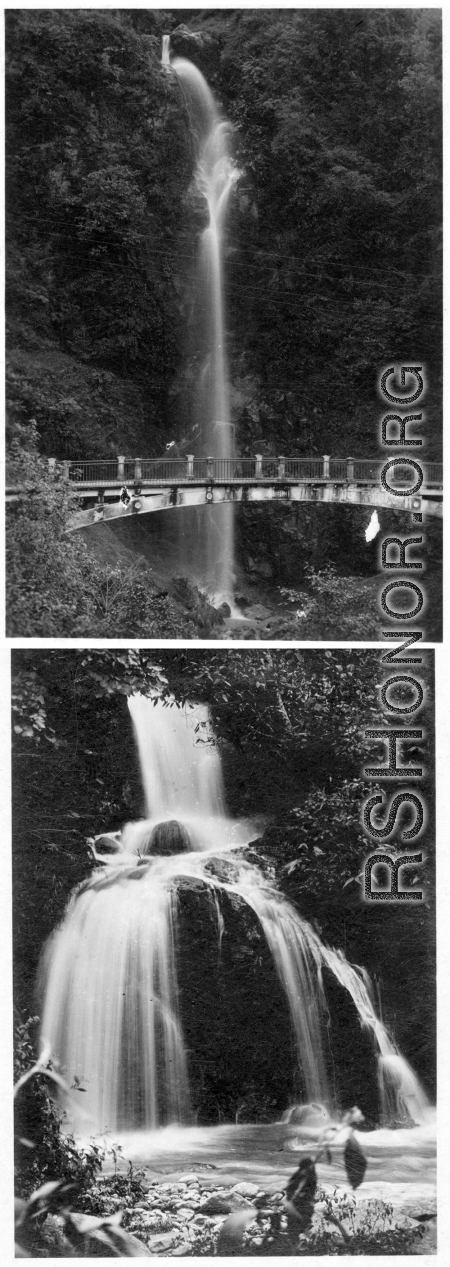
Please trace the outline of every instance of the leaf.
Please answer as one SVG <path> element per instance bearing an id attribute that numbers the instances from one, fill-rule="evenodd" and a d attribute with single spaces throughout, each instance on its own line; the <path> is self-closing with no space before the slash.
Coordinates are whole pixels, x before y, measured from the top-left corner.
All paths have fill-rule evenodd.
<path id="1" fill-rule="evenodd" d="M 234 1252 L 242 1240 L 245 1229 L 248 1224 L 253 1221 L 258 1213 L 256 1207 L 251 1206 L 245 1209 L 239 1210 L 230 1214 L 221 1227 L 217 1245 L 217 1252 L 221 1254 L 233 1251 Z"/>
<path id="2" fill-rule="evenodd" d="M 356 1189 L 363 1181 L 367 1165 L 366 1159 L 358 1142 L 353 1133 L 349 1137 L 345 1146 L 344 1153 L 344 1160 L 347 1173 L 348 1179 L 353 1189 Z"/>
<path id="3" fill-rule="evenodd" d="M 57 1181 L 49 1181 L 33 1192 L 28 1201 L 28 1208 L 39 1201 L 47 1198 L 63 1185 L 63 1180 L 59 1180 Z"/>
<path id="4" fill-rule="evenodd" d="M 315 1165 L 310 1157 L 305 1157 L 289 1180 L 286 1189 L 285 1205 L 288 1213 L 297 1220 L 299 1231 L 305 1230 L 310 1224 L 314 1208 L 314 1201 L 317 1184 L 317 1178 Z"/>

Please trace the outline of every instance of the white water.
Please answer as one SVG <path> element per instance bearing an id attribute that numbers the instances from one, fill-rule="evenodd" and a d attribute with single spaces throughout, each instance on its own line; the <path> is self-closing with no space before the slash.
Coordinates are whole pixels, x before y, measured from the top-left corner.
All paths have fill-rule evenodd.
<path id="1" fill-rule="evenodd" d="M 166 68 L 170 66 L 170 35 L 162 35 L 162 66 Z"/>
<path id="2" fill-rule="evenodd" d="M 188 1085 L 187 1060 L 179 1010 L 176 961 L 178 885 L 188 880 L 202 881 L 207 899 L 213 901 L 220 943 L 224 927 L 221 894 L 234 894 L 253 910 L 261 926 L 286 995 L 308 1102 L 319 1101 L 333 1111 L 321 1038 L 321 1019 L 327 1016 L 321 973 L 325 965 L 351 996 L 362 1026 L 371 1032 L 379 1060 L 383 1112 L 387 1119 L 421 1122 L 427 1119 L 428 1101 L 414 1073 L 398 1051 L 376 1013 L 367 974 L 349 964 L 341 952 L 326 947 L 312 928 L 241 853 L 256 833 L 253 823 L 226 818 L 219 749 L 204 740 L 213 739 L 207 710 L 200 706 L 178 709 L 138 696 L 130 700 L 146 795 L 147 818 L 125 827 L 120 837 L 110 837 L 111 851 L 95 854 L 102 865 L 71 900 L 65 919 L 48 944 L 42 970 L 45 1000 L 41 1030 L 71 1087 L 78 1081 L 85 1090 L 72 1094 L 72 1124 L 77 1133 L 155 1129 L 158 1125 L 192 1122 Z M 108 850 L 108 838 L 101 837 L 101 850 Z"/>
<path id="3" fill-rule="evenodd" d="M 202 74 L 194 64 L 183 58 L 175 58 L 171 64 L 183 87 L 187 102 L 196 155 L 194 182 L 196 190 L 204 204 L 207 222 L 201 236 L 197 280 L 197 307 L 200 329 L 200 363 L 198 375 L 195 420 L 200 437 L 200 455 L 226 459 L 233 456 L 233 438 L 230 417 L 223 292 L 223 243 L 225 222 L 230 194 L 239 174 L 230 154 L 230 125 L 218 112 L 213 95 Z M 216 596 L 229 601 L 233 587 L 233 506 L 225 503 L 215 510 L 209 507 L 205 536 L 205 569 L 209 588 Z"/>

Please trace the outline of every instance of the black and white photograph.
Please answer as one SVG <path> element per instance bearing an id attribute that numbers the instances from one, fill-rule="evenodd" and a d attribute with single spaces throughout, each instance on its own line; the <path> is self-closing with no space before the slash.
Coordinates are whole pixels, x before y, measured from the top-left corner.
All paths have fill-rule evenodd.
<path id="1" fill-rule="evenodd" d="M 434 3 L 202 6 L 43 5 L 31 1 L 4 7 L 5 436 L 4 457 L 5 620 L 0 645 L 0 769 L 4 796 L 1 916 L 0 1076 L 3 1093 L 0 1204 L 2 1261 L 138 1257 L 340 1259 L 449 1262 L 448 1158 L 450 965 L 448 595 L 443 562 L 450 545 L 444 517 L 443 226 L 449 15 Z"/>
<path id="2" fill-rule="evenodd" d="M 382 637 L 387 606 L 393 620 L 420 620 L 423 636 L 434 643 L 442 638 L 442 592 L 441 9 L 428 7 L 174 9 L 34 7 L 6 9 L 7 411 L 7 633 L 13 638 L 44 637 L 207 640 L 376 641 Z M 419 618 L 416 572 L 426 581 L 426 600 Z"/>
<path id="3" fill-rule="evenodd" d="M 382 661 L 379 649 L 28 649 L 12 653 L 14 942 L 17 1252 L 20 1257 L 396 1256 L 436 1253 L 435 1132 L 434 653 L 424 651 L 420 669 L 402 678 Z"/>

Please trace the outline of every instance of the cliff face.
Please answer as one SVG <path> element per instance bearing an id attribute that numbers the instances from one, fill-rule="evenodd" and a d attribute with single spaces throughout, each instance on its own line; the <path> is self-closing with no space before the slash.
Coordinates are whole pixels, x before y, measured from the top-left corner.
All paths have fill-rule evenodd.
<path id="1" fill-rule="evenodd" d="M 241 453 L 371 453 L 379 409 L 375 389 L 379 364 L 418 355 L 429 366 L 428 435 L 439 437 L 439 292 L 436 254 L 439 228 L 439 17 L 433 12 L 352 12 L 267 11 L 21 11 L 7 13 L 8 287 L 11 363 L 8 393 L 11 425 L 36 418 L 43 452 L 66 456 L 108 456 L 118 451 L 158 455 L 168 440 L 188 441 L 193 424 L 192 387 L 198 356 L 187 337 L 199 212 L 191 186 L 192 152 L 181 86 L 160 65 L 162 32 L 171 33 L 174 51 L 198 63 L 235 128 L 235 151 L 241 173 L 228 224 L 225 275 L 233 417 Z"/>

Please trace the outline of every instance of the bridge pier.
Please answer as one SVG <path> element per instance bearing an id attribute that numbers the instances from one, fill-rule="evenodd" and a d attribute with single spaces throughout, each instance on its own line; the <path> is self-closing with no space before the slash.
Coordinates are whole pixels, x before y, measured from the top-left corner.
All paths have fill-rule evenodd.
<path id="1" fill-rule="evenodd" d="M 330 479 L 330 455 L 323 455 L 323 479 Z"/>
<path id="2" fill-rule="evenodd" d="M 352 481 L 354 480 L 354 457 L 347 457 L 347 480 Z"/>
<path id="3" fill-rule="evenodd" d="M 194 455 L 187 455 L 187 478 L 189 479 L 193 478 L 194 474 Z"/>

